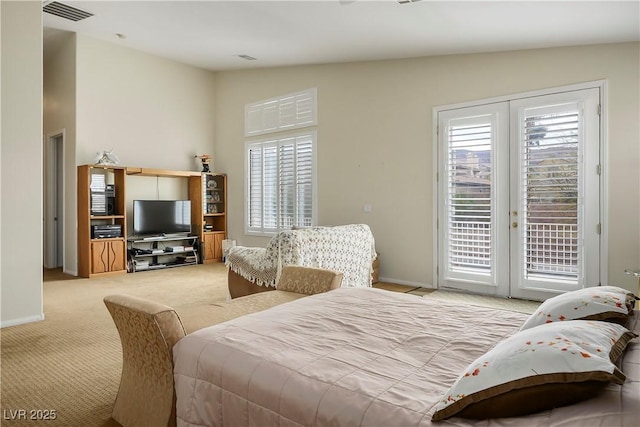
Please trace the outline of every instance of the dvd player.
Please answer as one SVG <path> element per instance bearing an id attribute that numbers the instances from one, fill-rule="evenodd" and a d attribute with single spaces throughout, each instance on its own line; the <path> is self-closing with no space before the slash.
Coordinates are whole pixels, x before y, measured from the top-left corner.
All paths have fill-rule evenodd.
<path id="1" fill-rule="evenodd" d="M 91 228 L 92 234 L 92 238 L 96 239 L 103 238 L 114 238 L 121 237 L 122 235 L 121 225 L 93 225 Z"/>

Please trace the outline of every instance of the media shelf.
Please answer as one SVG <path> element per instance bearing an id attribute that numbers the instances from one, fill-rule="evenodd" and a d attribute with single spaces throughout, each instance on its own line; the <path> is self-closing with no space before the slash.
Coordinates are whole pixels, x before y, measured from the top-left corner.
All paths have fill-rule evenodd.
<path id="1" fill-rule="evenodd" d="M 227 238 L 227 178 L 225 174 L 208 172 L 182 171 L 94 164 L 77 166 L 78 275 L 87 278 L 109 274 L 116 274 L 142 270 L 132 268 L 130 249 L 147 245 L 152 241 L 127 236 L 132 230 L 126 225 L 133 219 L 127 211 L 131 201 L 126 195 L 126 185 L 130 177 L 166 177 L 187 180 L 189 197 L 191 201 L 191 238 L 199 238 L 193 243 L 194 253 L 168 254 L 156 254 L 159 262 L 154 262 L 154 256 L 138 256 L 132 259 L 142 261 L 149 260 L 149 269 L 173 267 L 192 264 L 194 259 L 203 263 L 222 262 L 222 241 Z M 94 238 L 96 226 L 103 226 L 102 238 Z M 155 240 L 158 246 L 167 241 L 167 237 Z"/>
<path id="2" fill-rule="evenodd" d="M 156 237 L 132 237 L 127 240 L 128 244 L 129 264 L 129 272 L 136 272 L 191 265 L 198 264 L 198 256 L 199 236 L 158 236 Z"/>
<path id="3" fill-rule="evenodd" d="M 125 182 L 126 172 L 124 168 L 116 166 L 94 165 L 82 165 L 77 168 L 77 176 L 78 194 L 77 198 L 78 246 L 78 275 L 86 278 L 108 274 L 126 273 L 126 245 Z M 102 238 L 94 238 L 94 229 L 98 226 L 104 226 L 116 228 Z"/>
<path id="4" fill-rule="evenodd" d="M 227 178 L 225 174 L 209 173 L 203 173 L 199 176 L 190 177 L 189 191 L 192 202 L 192 221 L 199 236 L 202 245 L 201 256 L 203 263 L 222 262 L 222 242 L 227 236 Z"/>

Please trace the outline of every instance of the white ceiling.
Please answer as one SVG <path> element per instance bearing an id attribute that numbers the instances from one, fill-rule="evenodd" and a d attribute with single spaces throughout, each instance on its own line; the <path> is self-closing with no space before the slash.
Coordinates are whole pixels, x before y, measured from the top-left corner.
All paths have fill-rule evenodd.
<path id="1" fill-rule="evenodd" d="M 60 1 L 94 14 L 91 18 L 75 22 L 44 13 L 45 54 L 53 51 L 60 30 L 72 31 L 210 70 L 221 70 L 415 57 L 448 54 L 489 52 L 546 47 L 632 41 L 640 41 L 640 0 L 612 1 L 489 1 L 424 0 L 400 5 L 397 0 L 245 1 Z M 255 57 L 254 62 L 239 58 L 242 54 Z M 125 35 L 124 39 L 118 38 L 117 33 Z"/>

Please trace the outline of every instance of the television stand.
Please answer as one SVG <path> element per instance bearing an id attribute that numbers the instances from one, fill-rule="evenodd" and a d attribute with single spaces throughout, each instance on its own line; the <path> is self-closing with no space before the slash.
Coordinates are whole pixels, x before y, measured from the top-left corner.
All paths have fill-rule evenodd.
<path id="1" fill-rule="evenodd" d="M 131 238 L 127 240 L 128 246 L 128 272 L 134 273 L 135 272 L 192 265 L 198 264 L 199 260 L 198 252 L 199 244 L 198 236 L 184 235 L 166 236 L 140 237 Z"/>
<path id="2" fill-rule="evenodd" d="M 146 236 L 141 238 L 138 240 L 149 241 L 160 240 L 165 236 Z M 130 239 L 135 241 L 138 238 L 132 238 L 134 239 Z"/>
<path id="3" fill-rule="evenodd" d="M 171 238 L 175 238 L 173 237 L 180 238 L 184 238 L 189 236 L 189 234 L 187 233 L 164 233 L 163 232 L 162 237 Z"/>

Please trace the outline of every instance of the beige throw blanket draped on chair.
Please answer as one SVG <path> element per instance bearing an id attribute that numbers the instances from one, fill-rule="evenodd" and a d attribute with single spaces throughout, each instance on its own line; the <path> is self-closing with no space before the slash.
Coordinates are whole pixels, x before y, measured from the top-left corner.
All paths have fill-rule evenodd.
<path id="1" fill-rule="evenodd" d="M 266 248 L 259 248 L 238 246 L 231 248 L 226 259 L 226 264 L 230 269 L 244 278 L 260 286 L 275 286 L 282 267 L 288 265 L 294 265 L 324 268 L 344 273 L 342 287 L 371 287 L 373 269 L 372 264 L 376 257 L 374 238 L 368 224 L 353 224 L 332 227 L 314 227 L 302 229 L 282 231 L 273 237 Z"/>

